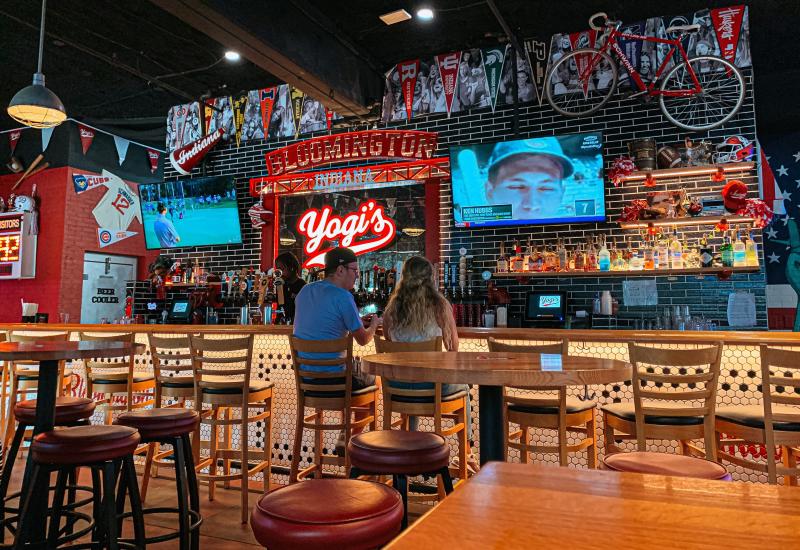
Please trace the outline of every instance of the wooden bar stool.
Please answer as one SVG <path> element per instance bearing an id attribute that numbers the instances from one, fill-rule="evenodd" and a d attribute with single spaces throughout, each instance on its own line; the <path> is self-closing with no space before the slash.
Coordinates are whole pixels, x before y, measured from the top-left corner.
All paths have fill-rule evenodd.
<path id="1" fill-rule="evenodd" d="M 346 446 L 354 430 L 360 431 L 368 425 L 372 431 L 377 429 L 377 415 L 376 410 L 379 388 L 375 385 L 353 391 L 353 341 L 351 336 L 333 340 L 306 340 L 290 335 L 289 340 L 297 391 L 297 416 L 290 471 L 290 484 L 316 472 L 317 477 L 322 477 L 324 463 L 349 468 Z M 344 456 L 324 455 L 323 450 L 323 431 L 343 431 L 345 442 Z M 299 469 L 303 432 L 306 428 L 314 431 L 314 463 L 307 468 Z M 335 412 L 341 414 L 341 422 L 332 424 L 325 424 L 324 412 Z M 327 359 L 300 357 L 300 354 L 320 355 L 334 358 Z M 305 415 L 306 407 L 315 409 L 313 414 Z"/>
<path id="2" fill-rule="evenodd" d="M 458 443 L 458 467 L 452 472 L 459 480 L 459 484 L 465 481 L 469 475 L 467 465 L 471 449 L 467 427 L 467 403 L 469 399 L 468 391 L 462 390 L 446 395 L 442 395 L 442 383 L 415 383 L 416 388 L 408 388 L 398 387 L 398 381 L 382 380 L 383 404 L 383 427 L 387 430 L 397 426 L 407 430 L 410 416 L 433 418 L 434 424 L 433 431 L 442 436 L 456 435 Z M 393 342 L 375 335 L 375 348 L 378 353 L 442 351 L 442 338 L 438 337 L 429 341 L 417 342 Z M 452 419 L 453 425 L 447 428 L 443 427 L 443 419 Z M 391 421 L 393 413 L 400 413 L 401 419 L 396 422 Z M 439 496 L 444 496 L 441 490 Z"/>
<path id="3" fill-rule="evenodd" d="M 586 449 L 588 468 L 597 468 L 596 402 L 592 400 L 583 400 L 567 396 L 567 388 L 524 387 L 526 388 L 504 388 L 504 412 L 506 416 L 503 423 L 505 446 L 505 455 L 507 460 L 509 447 L 519 450 L 522 463 L 529 463 L 529 453 L 554 453 L 558 455 L 560 466 L 567 466 L 569 454 L 579 452 Z M 552 344 L 530 345 L 522 345 L 502 343 L 492 338 L 488 338 L 488 346 L 490 351 L 522 352 L 536 354 L 545 354 L 568 355 L 569 344 L 567 340 Z M 544 429 L 557 431 L 557 446 L 532 444 L 531 429 Z M 576 445 L 568 445 L 567 433 L 577 433 L 584 436 Z M 533 396 L 509 394 L 509 390 L 514 391 L 533 391 L 538 392 Z M 515 423 L 521 427 L 517 432 L 510 433 L 509 423 Z"/>
<path id="4" fill-rule="evenodd" d="M 200 427 L 195 432 L 193 452 L 197 471 L 208 468 L 208 473 L 199 473 L 199 478 L 209 483 L 209 500 L 213 500 L 217 482 L 223 481 L 227 487 L 230 480 L 241 480 L 241 523 L 247 523 L 249 508 L 249 477 L 263 471 L 263 486 L 265 491 L 269 491 L 272 442 L 272 414 L 273 384 L 265 380 L 251 380 L 253 343 L 253 334 L 244 337 L 224 338 L 210 338 L 194 335 L 190 337 L 194 382 L 194 398 L 195 408 L 204 423 L 210 425 L 209 457 L 200 460 Z M 264 445 L 262 449 L 250 448 L 248 442 L 248 428 L 256 422 L 263 423 Z M 238 450 L 234 447 L 229 429 L 234 425 L 239 427 L 240 441 Z M 240 463 L 240 473 L 231 474 L 231 459 Z M 220 426 L 226 431 L 222 447 L 218 446 Z M 231 413 L 235 408 L 240 410 L 240 418 L 233 418 Z M 220 460 L 223 468 L 222 474 L 218 473 Z M 203 411 L 204 405 L 211 405 L 209 410 Z"/>
<path id="5" fill-rule="evenodd" d="M 616 403 L 603 406 L 605 453 L 610 454 L 621 451 L 615 441 L 636 439 L 638 451 L 646 451 L 646 440 L 679 440 L 683 454 L 701 455 L 712 461 L 716 461 L 716 448 L 714 436 L 714 417 L 717 387 L 722 350 L 722 344 L 718 343 L 708 347 L 693 349 L 668 349 L 643 346 L 630 342 L 628 346 L 632 373 L 633 403 Z M 695 447 L 691 441 L 703 438 L 705 446 L 704 451 Z"/>
<path id="6" fill-rule="evenodd" d="M 604 459 L 603 463 L 606 468 L 613 471 L 672 476 L 728 481 L 732 479 L 726 468 L 719 463 L 697 457 L 667 453 L 634 451 L 636 452 L 623 452 L 607 455 Z"/>
<path id="7" fill-rule="evenodd" d="M 731 406 L 719 407 L 716 412 L 715 430 L 718 441 L 718 452 L 721 459 L 745 468 L 767 473 L 769 483 L 776 484 L 778 475 L 784 476 L 784 485 L 797 485 L 800 471 L 797 466 L 797 459 L 800 452 L 800 378 L 800 351 L 774 348 L 764 345 L 760 345 L 763 405 Z M 746 459 L 726 450 L 727 446 L 751 443 L 764 445 L 767 453 L 766 463 Z M 776 457 L 776 446 L 781 449 L 780 462 Z"/>
<path id="8" fill-rule="evenodd" d="M 114 411 L 128 411 L 153 406 L 154 402 L 153 395 L 155 387 L 154 375 L 134 370 L 134 354 L 131 354 L 117 358 L 110 358 L 105 361 L 99 361 L 89 360 L 85 361 L 86 375 L 87 397 L 93 398 L 96 392 L 103 396 L 96 402 L 105 409 L 105 424 L 111 424 Z M 129 333 L 114 335 L 91 335 L 81 331 L 78 338 L 82 341 L 95 341 L 135 343 L 135 333 Z M 121 405 L 115 404 L 115 397 L 124 395 L 125 403 Z"/>
<path id="9" fill-rule="evenodd" d="M 276 489 L 264 495 L 252 511 L 252 527 L 256 540 L 263 546 L 272 550 L 318 550 L 323 548 L 333 550 L 365 550 L 383 547 L 400 532 L 403 515 L 403 505 L 399 493 L 388 486 L 374 482 L 351 479 L 315 479 L 302 483 L 298 483 Z"/>
<path id="10" fill-rule="evenodd" d="M 38 383 L 38 362 L 32 361 L 9 362 L 7 369 L 10 375 L 10 379 L 8 391 L 8 406 L 4 407 L 6 422 L 4 426 L 4 434 L 3 447 L 4 451 L 11 444 L 15 431 L 14 411 L 20 395 L 36 394 Z M 69 333 L 47 334 L 43 335 L 39 334 L 34 335 L 14 333 L 9 333 L 9 342 L 24 342 L 69 341 Z M 66 362 L 62 360 L 59 364 L 59 385 L 62 389 L 62 395 L 69 394 L 72 383 L 73 371 L 65 367 Z M 4 401 L 0 406 L 4 406 Z"/>

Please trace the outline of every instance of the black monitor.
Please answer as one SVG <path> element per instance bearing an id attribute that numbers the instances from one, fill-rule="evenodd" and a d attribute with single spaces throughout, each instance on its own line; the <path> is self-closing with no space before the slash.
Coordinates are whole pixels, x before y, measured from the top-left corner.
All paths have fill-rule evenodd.
<path id="1" fill-rule="evenodd" d="M 524 320 L 526 325 L 541 326 L 561 326 L 565 323 L 567 312 L 567 303 L 566 292 L 562 291 L 529 291 L 526 297 L 526 301 L 524 313 Z"/>
<path id="2" fill-rule="evenodd" d="M 188 298 L 175 298 L 170 303 L 168 311 L 168 319 L 170 322 L 189 323 L 192 315 L 192 308 Z"/>

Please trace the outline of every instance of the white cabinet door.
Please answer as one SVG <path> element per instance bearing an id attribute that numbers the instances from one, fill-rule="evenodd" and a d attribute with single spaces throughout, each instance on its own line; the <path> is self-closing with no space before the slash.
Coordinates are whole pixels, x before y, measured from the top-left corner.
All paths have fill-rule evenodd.
<path id="1" fill-rule="evenodd" d="M 104 320 L 109 323 L 124 316 L 125 293 L 127 281 L 135 280 L 137 269 L 137 258 L 93 253 L 86 253 L 84 259 L 82 301 L 80 322 L 86 324 L 100 323 Z"/>

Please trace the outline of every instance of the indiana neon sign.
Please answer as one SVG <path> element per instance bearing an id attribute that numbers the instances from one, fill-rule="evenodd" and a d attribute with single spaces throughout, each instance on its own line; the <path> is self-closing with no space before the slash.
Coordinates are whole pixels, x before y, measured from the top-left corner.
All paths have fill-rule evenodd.
<path id="1" fill-rule="evenodd" d="M 333 246 L 322 248 L 324 242 L 338 241 L 340 246 L 350 248 L 358 256 L 384 248 L 393 241 L 396 235 L 396 227 L 394 221 L 386 215 L 383 206 L 370 200 L 359 205 L 357 210 L 341 217 L 334 214 L 332 208 L 326 205 L 320 209 L 309 209 L 302 214 L 297 224 L 297 231 L 307 238 L 303 249 L 308 257 L 303 264 L 304 268 L 317 267 L 324 267 L 324 256 Z M 370 238 L 356 241 L 356 239 L 368 235 L 374 235 Z"/>

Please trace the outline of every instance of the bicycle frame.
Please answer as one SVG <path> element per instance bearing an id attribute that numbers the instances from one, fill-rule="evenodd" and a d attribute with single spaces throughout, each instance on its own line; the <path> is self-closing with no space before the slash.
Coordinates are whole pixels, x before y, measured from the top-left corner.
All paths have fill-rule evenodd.
<path id="1" fill-rule="evenodd" d="M 611 28 L 607 40 L 599 52 L 607 53 L 611 48 L 625 67 L 631 78 L 636 84 L 639 90 L 653 96 L 660 95 L 672 97 L 684 97 L 698 94 L 702 92 L 702 87 L 694 71 L 689 63 L 686 64 L 694 86 L 693 88 L 682 90 L 664 90 L 656 89 L 656 85 L 677 50 L 685 63 L 689 59 L 678 37 L 672 40 L 622 33 L 615 28 Z M 624 53 L 619 45 L 618 38 L 630 39 L 661 44 L 668 44 L 672 47 L 658 68 L 654 78 L 649 86 L 645 84 L 640 74 L 632 64 L 630 60 Z M 591 61 L 578 77 L 583 82 L 587 82 L 590 75 L 602 58 L 594 54 Z"/>

